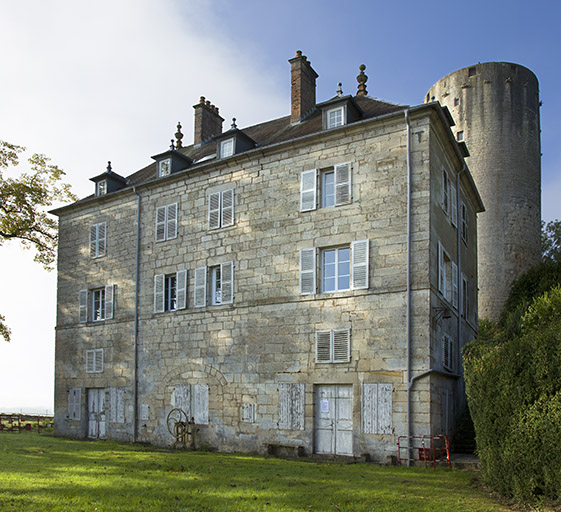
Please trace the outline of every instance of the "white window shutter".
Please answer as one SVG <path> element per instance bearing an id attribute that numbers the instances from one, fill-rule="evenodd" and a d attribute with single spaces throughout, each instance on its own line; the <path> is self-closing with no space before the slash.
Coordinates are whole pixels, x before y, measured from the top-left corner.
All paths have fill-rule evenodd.
<path id="1" fill-rule="evenodd" d="M 249 423 L 253 423 L 255 422 L 256 412 L 256 404 L 252 403 L 245 403 L 243 404 L 242 405 L 242 422 Z"/>
<path id="2" fill-rule="evenodd" d="M 279 384 L 279 413 L 278 428 L 290 430 L 304 430 L 305 414 L 305 384 Z"/>
<path id="3" fill-rule="evenodd" d="M 97 257 L 97 226 L 99 225 L 92 225 L 90 228 L 90 257 L 93 258 Z"/>
<path id="4" fill-rule="evenodd" d="M 104 349 L 97 349 L 93 351 L 94 353 L 94 370 L 92 370 L 96 373 L 100 373 L 103 372 L 104 368 Z"/>
<path id="5" fill-rule="evenodd" d="M 330 362 L 332 361 L 331 346 L 332 348 L 331 339 L 332 331 L 316 331 L 316 355 L 315 360 L 317 363 Z"/>
<path id="6" fill-rule="evenodd" d="M 154 312 L 157 313 L 164 312 L 165 308 L 164 294 L 165 282 L 165 274 L 158 274 L 154 276 Z"/>
<path id="7" fill-rule="evenodd" d="M 221 275 L 221 304 L 230 304 L 233 302 L 234 270 L 234 261 L 226 262 L 220 265 Z"/>
<path id="8" fill-rule="evenodd" d="M 84 289 L 79 291 L 79 323 L 86 323 L 88 319 L 87 314 L 88 316 L 88 290 Z"/>
<path id="9" fill-rule="evenodd" d="M 351 245 L 352 263 L 352 289 L 367 289 L 369 285 L 369 240 L 353 241 Z"/>
<path id="10" fill-rule="evenodd" d="M 195 424 L 202 425 L 207 425 L 209 422 L 209 387 L 206 385 L 193 385 L 193 413 Z"/>
<path id="11" fill-rule="evenodd" d="M 453 307 L 458 308 L 458 269 L 457 265 L 453 262 L 451 262 L 451 266 L 452 296 L 451 298 Z"/>
<path id="12" fill-rule="evenodd" d="M 194 299 L 194 307 L 202 307 L 206 306 L 206 292 L 207 286 L 206 282 L 207 272 L 207 267 L 199 267 L 195 269 Z"/>
<path id="13" fill-rule="evenodd" d="M 70 420 L 80 420 L 81 404 L 81 388 L 71 388 L 68 392 L 68 416 Z"/>
<path id="14" fill-rule="evenodd" d="M 292 402 L 291 391 L 291 384 L 279 384 L 278 393 L 279 393 L 278 400 L 278 429 L 291 429 L 291 406 Z"/>
<path id="15" fill-rule="evenodd" d="M 301 211 L 315 210 L 317 203 L 317 169 L 301 172 L 301 182 L 300 205 Z"/>
<path id="16" fill-rule="evenodd" d="M 190 421 L 192 416 L 191 411 L 191 389 L 189 385 L 179 385 L 175 386 L 172 398 L 172 407 L 180 409 L 185 412 L 189 421 Z"/>
<path id="17" fill-rule="evenodd" d="M 104 256 L 106 253 L 106 230 L 107 226 L 106 222 L 98 223 L 97 240 L 97 256 Z"/>
<path id="18" fill-rule="evenodd" d="M 156 215 L 156 241 L 162 241 L 166 240 L 166 210 L 167 210 L 166 206 L 162 206 L 157 208 Z"/>
<path id="19" fill-rule="evenodd" d="M 333 363 L 348 362 L 350 359 L 350 329 L 343 329 L 341 330 L 336 330 L 332 331 L 333 347 Z"/>
<path id="20" fill-rule="evenodd" d="M 167 234 L 166 238 L 169 240 L 177 237 L 178 229 L 178 203 L 174 203 L 167 206 Z"/>
<path id="21" fill-rule="evenodd" d="M 114 285 L 106 285 L 105 288 L 105 320 L 113 318 L 114 312 Z"/>
<path id="22" fill-rule="evenodd" d="M 221 197 L 222 204 L 221 219 L 221 227 L 230 226 L 234 224 L 234 189 L 228 189 L 230 190 L 223 191 Z"/>
<path id="23" fill-rule="evenodd" d="M 446 297 L 446 279 L 444 261 L 444 257 L 442 244 L 438 241 L 438 290 Z"/>
<path id="24" fill-rule="evenodd" d="M 316 294 L 316 249 L 314 248 L 300 249 L 300 291 L 301 295 Z"/>
<path id="25" fill-rule="evenodd" d="M 349 202 L 351 199 L 351 168 L 349 163 L 344 164 L 335 165 L 335 204 L 340 205 Z"/>
<path id="26" fill-rule="evenodd" d="M 94 350 L 86 350 L 86 373 L 93 373 L 95 369 L 94 358 L 95 357 Z"/>
<path id="27" fill-rule="evenodd" d="M 215 229 L 220 227 L 220 223 L 221 199 L 221 195 L 218 191 L 217 193 L 211 193 L 209 196 L 209 229 Z"/>
<path id="28" fill-rule="evenodd" d="M 453 226 L 457 226 L 457 217 L 458 213 L 457 206 L 457 190 L 455 186 L 450 181 L 450 219 Z"/>
<path id="29" fill-rule="evenodd" d="M 393 388 L 392 384 L 378 384 L 378 433 L 383 434 L 392 434 L 392 415 L 393 409 L 392 394 Z"/>
<path id="30" fill-rule="evenodd" d="M 177 309 L 185 309 L 187 301 L 187 270 L 181 270 L 176 273 L 176 295 Z"/>
<path id="31" fill-rule="evenodd" d="M 364 434 L 376 434 L 378 431 L 378 398 L 377 394 L 378 390 L 378 384 L 364 383 L 362 387 L 362 429 Z"/>

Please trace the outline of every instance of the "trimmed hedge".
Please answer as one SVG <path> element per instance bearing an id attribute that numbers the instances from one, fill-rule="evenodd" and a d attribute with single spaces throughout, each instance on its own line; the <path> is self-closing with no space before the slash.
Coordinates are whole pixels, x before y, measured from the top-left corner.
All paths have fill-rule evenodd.
<path id="1" fill-rule="evenodd" d="M 488 323 L 483 324 L 481 337 L 464 348 L 466 389 L 470 409 L 476 432 L 477 451 L 480 457 L 482 478 L 489 486 L 505 495 L 527 502 L 532 502 L 542 497 L 553 500 L 561 500 L 561 288 L 558 286 L 534 300 L 526 312 L 515 324 L 518 335 L 506 336 L 505 328 Z"/>

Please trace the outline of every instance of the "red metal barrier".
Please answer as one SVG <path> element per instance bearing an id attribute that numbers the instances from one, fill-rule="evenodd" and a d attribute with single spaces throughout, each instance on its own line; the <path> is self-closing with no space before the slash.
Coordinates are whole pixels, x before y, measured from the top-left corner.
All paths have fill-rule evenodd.
<path id="1" fill-rule="evenodd" d="M 437 463 L 447 463 L 448 467 L 451 468 L 449 445 L 448 437 L 441 435 L 426 435 L 424 436 L 399 436 L 397 444 L 398 448 L 398 464 L 401 465 L 402 461 L 419 462 L 423 462 L 426 468 L 430 462 L 435 469 Z"/>
<path id="2" fill-rule="evenodd" d="M 31 431 L 36 423 L 37 426 L 37 432 L 39 433 L 46 428 L 52 427 L 53 423 L 53 418 L 49 416 L 14 414 L 0 414 L 0 431 L 4 431 L 21 432 L 22 430 Z"/>

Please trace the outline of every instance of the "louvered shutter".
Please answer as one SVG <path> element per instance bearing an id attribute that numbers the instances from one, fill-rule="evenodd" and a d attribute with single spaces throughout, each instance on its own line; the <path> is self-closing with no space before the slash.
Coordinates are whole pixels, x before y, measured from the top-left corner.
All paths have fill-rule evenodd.
<path id="1" fill-rule="evenodd" d="M 166 206 L 162 206 L 157 208 L 156 215 L 156 241 L 162 241 L 166 240 Z"/>
<path id="2" fill-rule="evenodd" d="M 441 194 L 441 205 L 447 216 L 449 212 L 449 181 L 447 171 L 442 167 L 442 180 L 441 187 L 442 185 Z"/>
<path id="3" fill-rule="evenodd" d="M 79 291 L 79 323 L 86 323 L 88 319 L 87 315 L 88 313 L 88 290 L 84 289 Z"/>
<path id="4" fill-rule="evenodd" d="M 177 309 L 185 309 L 187 301 L 187 270 L 181 270 L 176 273 L 176 295 Z"/>
<path id="5" fill-rule="evenodd" d="M 457 265 L 453 262 L 451 262 L 451 278 L 452 298 L 452 303 L 453 307 L 458 308 L 458 269 Z"/>
<path id="6" fill-rule="evenodd" d="M 234 189 L 228 189 L 230 190 L 223 191 L 221 199 L 222 200 L 221 223 L 221 227 L 229 226 L 234 224 Z"/>
<path id="7" fill-rule="evenodd" d="M 438 241 L 438 289 L 446 298 L 446 276 L 444 264 L 444 257 L 442 244 Z"/>
<path id="8" fill-rule="evenodd" d="M 178 203 L 174 203 L 167 206 L 167 229 L 166 238 L 169 240 L 177 237 L 178 229 Z"/>
<path id="9" fill-rule="evenodd" d="M 234 272 L 234 264 L 231 260 L 230 262 L 225 262 L 220 265 L 221 275 L 221 304 L 231 304 L 233 301 Z"/>
<path id="10" fill-rule="evenodd" d="M 104 366 L 104 349 L 98 349 L 94 350 L 94 371 L 95 373 L 99 373 L 103 372 Z"/>
<path id="11" fill-rule="evenodd" d="M 194 307 L 202 307 L 206 306 L 206 292 L 207 284 L 206 286 L 207 267 L 199 267 L 195 269 L 194 299 Z"/>
<path id="12" fill-rule="evenodd" d="M 315 210 L 317 203 L 317 169 L 301 172 L 301 192 L 300 199 L 301 211 Z"/>
<path id="13" fill-rule="evenodd" d="M 106 222 L 98 224 L 98 231 L 97 235 L 98 237 L 97 244 L 98 245 L 97 252 L 97 256 L 104 256 L 106 253 Z"/>
<path id="14" fill-rule="evenodd" d="M 348 362 L 350 359 L 350 329 L 343 329 L 341 330 L 336 330 L 332 331 L 333 347 L 333 356 L 332 358 L 334 363 L 344 362 Z"/>
<path id="15" fill-rule="evenodd" d="M 455 186 L 451 182 L 450 184 L 450 218 L 452 225 L 457 226 L 457 217 L 458 213 L 457 208 L 457 190 Z"/>
<path id="16" fill-rule="evenodd" d="M 95 369 L 94 359 L 95 355 L 94 350 L 86 350 L 86 373 L 93 373 Z"/>
<path id="17" fill-rule="evenodd" d="M 359 241 L 356 241 L 351 244 L 352 262 L 352 289 L 367 289 L 369 284 L 369 240 L 363 240 Z"/>
<path id="18" fill-rule="evenodd" d="M 300 291 L 301 295 L 316 294 L 316 249 L 314 248 L 300 249 Z"/>
<path id="19" fill-rule="evenodd" d="M 332 361 L 331 347 L 331 331 L 316 331 L 316 357 L 315 359 L 317 363 L 326 363 Z"/>
<path id="20" fill-rule="evenodd" d="M 154 312 L 157 313 L 164 312 L 165 308 L 164 296 L 165 282 L 165 274 L 158 274 L 154 276 Z"/>
<path id="21" fill-rule="evenodd" d="M 97 225 L 92 225 L 90 228 L 90 257 L 93 258 L 97 257 Z"/>
<path id="22" fill-rule="evenodd" d="M 209 389 L 207 385 L 193 385 L 193 413 L 195 424 L 202 425 L 207 425 L 209 417 Z"/>
<path id="23" fill-rule="evenodd" d="M 346 164 L 335 165 L 335 204 L 340 205 L 349 202 L 351 199 L 351 177 L 350 164 L 346 163 Z"/>
<path id="24" fill-rule="evenodd" d="M 442 339 L 443 341 L 443 366 L 449 369 L 451 369 L 450 360 L 450 346 L 449 337 L 445 334 Z"/>
<path id="25" fill-rule="evenodd" d="M 81 402 L 81 388 L 71 388 L 68 392 L 68 416 L 70 420 L 80 420 Z"/>
<path id="26" fill-rule="evenodd" d="M 221 195 L 218 191 L 217 193 L 211 193 L 209 196 L 209 229 L 215 229 L 220 227 L 220 219 Z"/>
<path id="27" fill-rule="evenodd" d="M 105 288 L 105 320 L 113 318 L 114 312 L 114 285 L 106 285 Z"/>

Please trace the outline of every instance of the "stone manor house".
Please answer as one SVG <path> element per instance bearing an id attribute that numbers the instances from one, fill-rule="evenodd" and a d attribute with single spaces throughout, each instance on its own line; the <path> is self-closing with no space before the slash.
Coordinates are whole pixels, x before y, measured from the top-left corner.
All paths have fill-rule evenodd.
<path id="1" fill-rule="evenodd" d="M 437 101 L 411 106 L 387 103 L 368 96 L 363 65 L 356 95 L 337 94 L 327 101 L 316 103 L 316 73 L 307 58 L 298 51 L 291 64 L 291 110 L 288 116 L 241 129 L 235 123 L 225 132 L 219 110 L 203 97 L 195 107 L 195 143 L 184 147 L 180 127 L 170 149 L 152 157 L 154 163 L 125 178 L 110 169 L 93 178 L 96 194 L 56 210 L 60 225 L 56 343 L 55 429 L 57 436 L 101 438 L 172 445 L 166 419 L 173 408 L 179 408 L 196 423 L 196 443 L 221 450 L 265 453 L 272 447 L 288 447 L 305 454 L 368 456 L 374 461 L 387 462 L 396 456 L 398 435 L 451 434 L 465 404 L 460 349 L 477 334 L 477 214 L 485 209 L 464 159 L 468 154 L 466 144 L 455 139 L 450 112 Z"/>

